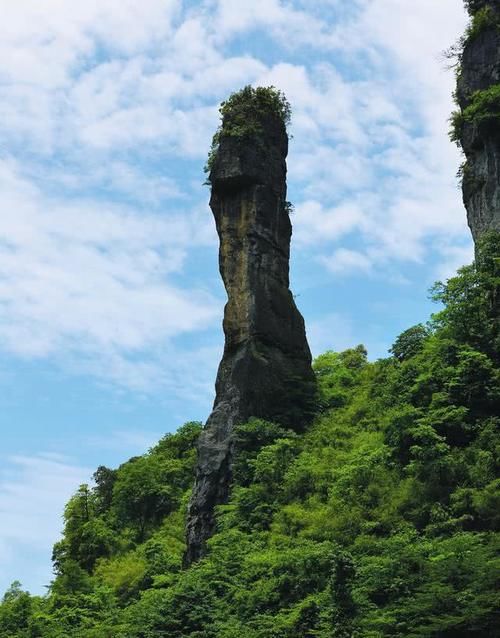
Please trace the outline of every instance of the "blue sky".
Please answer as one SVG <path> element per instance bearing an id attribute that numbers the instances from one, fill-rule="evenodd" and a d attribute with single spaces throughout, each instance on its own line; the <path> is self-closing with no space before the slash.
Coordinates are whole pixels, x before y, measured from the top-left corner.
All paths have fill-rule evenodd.
<path id="1" fill-rule="evenodd" d="M 16 578 L 35 593 L 51 580 L 50 550 L 59 533 L 64 502 L 99 464 L 114 466 L 151 446 L 159 437 L 188 420 L 204 420 L 210 411 L 216 369 L 223 343 L 221 320 L 225 297 L 217 269 L 217 244 L 202 167 L 218 118 L 218 102 L 246 84 L 278 86 L 287 94 L 294 111 L 288 168 L 289 199 L 295 204 L 291 270 L 293 291 L 304 316 L 313 353 L 365 343 L 372 359 L 382 356 L 400 331 L 427 318 L 432 309 L 426 292 L 434 280 L 446 277 L 472 258 L 471 241 L 455 176 L 461 156 L 446 137 L 454 79 L 441 53 L 461 35 L 466 19 L 460 0 L 286 0 L 88 0 L 84 3 L 65 0 L 21 0 L 0 5 L 0 363 L 2 447 L 0 451 L 0 590 Z"/>

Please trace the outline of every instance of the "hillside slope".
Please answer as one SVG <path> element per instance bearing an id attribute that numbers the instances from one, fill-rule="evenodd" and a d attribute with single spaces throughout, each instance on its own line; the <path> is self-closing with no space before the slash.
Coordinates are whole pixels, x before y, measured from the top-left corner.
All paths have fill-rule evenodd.
<path id="1" fill-rule="evenodd" d="M 414 326 L 398 337 L 389 358 L 369 364 L 363 346 L 340 353 L 327 352 L 314 362 L 320 389 L 315 422 L 300 436 L 271 423 L 255 420 L 239 427 L 231 502 L 219 508 L 216 533 L 209 542 L 209 556 L 187 570 L 182 570 L 185 513 L 192 482 L 200 424 L 188 423 L 175 434 L 166 436 L 144 456 L 131 459 L 115 470 L 98 468 L 94 487 L 82 486 L 66 506 L 64 539 L 54 547 L 55 579 L 47 597 L 31 597 L 16 584 L 6 593 L 0 611 L 1 638 L 178 638 L 363 637 L 397 636 L 409 638 L 491 637 L 500 635 L 499 605 L 500 447 L 500 332 L 499 327 L 500 235 L 493 233 L 484 238 L 474 265 L 463 268 L 456 277 L 434 288 L 434 298 L 444 306 L 426 326 Z"/>

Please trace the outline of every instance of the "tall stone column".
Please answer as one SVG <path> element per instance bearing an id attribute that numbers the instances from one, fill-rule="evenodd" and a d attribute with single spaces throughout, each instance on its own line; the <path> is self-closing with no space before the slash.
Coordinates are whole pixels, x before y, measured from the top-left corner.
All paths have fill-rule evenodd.
<path id="1" fill-rule="evenodd" d="M 500 3 L 496 0 L 469 0 L 467 4 L 473 20 L 473 26 L 465 38 L 457 79 L 456 97 L 461 110 L 458 117 L 459 126 L 456 135 L 466 157 L 463 172 L 462 190 L 469 225 L 475 242 L 487 231 L 500 231 Z M 497 96 L 492 95 L 494 90 Z"/>
<path id="2" fill-rule="evenodd" d="M 196 478 L 188 513 L 186 564 L 198 560 L 204 553 L 206 541 L 214 531 L 214 507 L 228 500 L 234 451 L 233 429 L 236 424 L 245 422 L 251 417 L 264 418 L 297 430 L 302 429 L 310 416 L 315 389 L 315 383 L 303 319 L 296 306 L 289 288 L 289 261 L 292 230 L 286 198 L 286 162 L 288 139 L 284 120 L 270 109 L 251 114 L 255 119 L 253 132 L 240 136 L 226 134 L 229 116 L 223 119 L 219 142 L 209 177 L 211 192 L 210 204 L 220 241 L 219 268 L 228 296 L 223 322 L 225 346 L 217 377 L 215 404 L 199 442 Z"/>

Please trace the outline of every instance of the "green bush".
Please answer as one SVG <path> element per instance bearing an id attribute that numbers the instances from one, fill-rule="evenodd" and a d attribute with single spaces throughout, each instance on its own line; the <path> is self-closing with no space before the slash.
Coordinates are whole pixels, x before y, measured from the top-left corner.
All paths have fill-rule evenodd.
<path id="1" fill-rule="evenodd" d="M 465 123 L 478 125 L 485 122 L 500 121 L 500 84 L 496 84 L 484 90 L 475 92 L 472 96 L 469 105 L 462 111 L 455 111 L 452 115 L 450 120 L 451 122 L 450 137 L 453 142 L 460 142 L 463 127 Z"/>
<path id="2" fill-rule="evenodd" d="M 226 100 L 222 102 L 219 110 L 221 117 L 221 124 L 214 135 L 204 170 L 209 173 L 213 165 L 221 139 L 225 137 L 231 137 L 241 139 L 252 137 L 258 137 L 263 133 L 262 121 L 270 116 L 277 118 L 286 128 L 289 124 L 291 119 L 291 107 L 284 94 L 273 86 L 254 88 L 248 85 L 239 91 L 234 93 Z"/>

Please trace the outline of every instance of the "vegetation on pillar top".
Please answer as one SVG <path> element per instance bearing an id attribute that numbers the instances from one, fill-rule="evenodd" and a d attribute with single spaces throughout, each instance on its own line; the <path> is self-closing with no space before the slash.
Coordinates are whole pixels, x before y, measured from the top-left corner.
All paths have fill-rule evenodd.
<path id="1" fill-rule="evenodd" d="M 475 15 L 477 12 L 494 4 L 494 0 L 464 0 L 464 5 L 465 3 L 466 8 L 470 15 Z"/>
<path id="2" fill-rule="evenodd" d="M 210 172 L 222 137 L 230 137 L 242 139 L 263 134 L 262 122 L 266 117 L 273 116 L 279 119 L 285 128 L 289 125 L 291 118 L 291 107 L 283 92 L 273 86 L 254 88 L 248 84 L 241 90 L 230 95 L 228 99 L 222 102 L 219 111 L 221 115 L 221 124 L 214 135 L 206 164 L 204 168 L 206 174 Z"/>
<path id="3" fill-rule="evenodd" d="M 463 43 L 464 45 L 470 42 L 485 30 L 494 27 L 499 28 L 500 24 L 499 16 L 497 11 L 495 11 L 491 5 L 485 5 L 474 13 L 472 14 L 472 19 L 467 29 L 463 38 Z"/>

